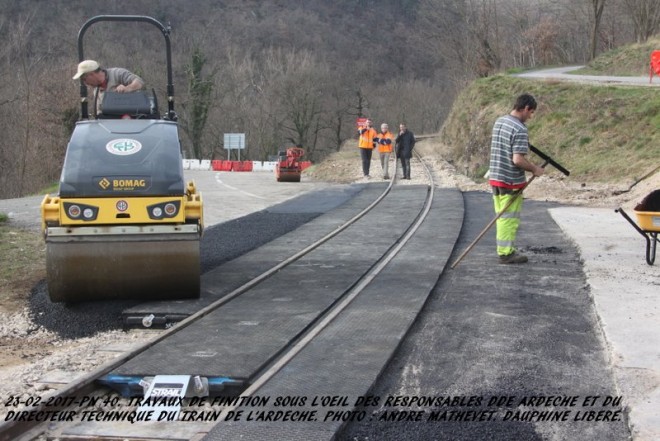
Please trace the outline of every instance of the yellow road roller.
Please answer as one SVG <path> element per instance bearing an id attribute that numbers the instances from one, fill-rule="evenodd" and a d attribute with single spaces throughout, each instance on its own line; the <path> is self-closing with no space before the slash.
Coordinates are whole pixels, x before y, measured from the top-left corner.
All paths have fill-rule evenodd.
<path id="1" fill-rule="evenodd" d="M 84 60 L 82 41 L 86 28 L 99 21 L 136 21 L 149 23 L 158 27 L 166 38 L 168 112 L 161 117 L 158 113 L 156 96 L 143 91 L 119 94 L 105 93 L 109 98 L 103 100 L 103 115 L 89 119 L 86 88 L 81 80 L 81 116 L 75 127 L 66 152 L 57 195 L 46 195 L 41 205 L 43 230 L 45 238 L 48 293 L 53 302 L 76 302 L 119 299 L 158 300 L 197 298 L 200 292 L 200 241 L 203 229 L 203 199 L 194 184 L 184 180 L 177 121 L 174 110 L 169 29 L 153 18 L 142 16 L 97 16 L 87 21 L 80 30 L 78 38 L 79 59 Z"/>

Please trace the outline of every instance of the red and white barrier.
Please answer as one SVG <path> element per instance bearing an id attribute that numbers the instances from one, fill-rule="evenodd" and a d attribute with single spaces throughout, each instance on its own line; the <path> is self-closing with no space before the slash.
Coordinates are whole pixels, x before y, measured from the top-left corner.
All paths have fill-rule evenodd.
<path id="1" fill-rule="evenodd" d="M 259 171 L 272 172 L 276 169 L 277 161 L 241 161 L 219 160 L 210 160 L 182 159 L 182 165 L 184 170 L 202 170 L 225 171 L 245 172 L 250 171 Z M 302 161 L 301 166 L 303 170 L 312 165 L 311 161 Z"/>

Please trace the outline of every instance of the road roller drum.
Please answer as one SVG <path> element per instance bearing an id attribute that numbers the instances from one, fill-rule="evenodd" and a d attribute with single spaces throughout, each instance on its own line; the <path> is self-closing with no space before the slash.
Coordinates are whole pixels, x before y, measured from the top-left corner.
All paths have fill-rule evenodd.
<path id="1" fill-rule="evenodd" d="M 174 235 L 171 231 L 160 233 L 154 232 L 143 234 L 137 231 L 131 233 L 119 232 L 112 234 L 69 235 L 65 229 L 51 229 L 47 242 L 47 273 L 49 294 L 52 301 L 80 302 L 94 300 L 137 299 L 174 299 L 198 297 L 200 284 L 199 235 L 195 225 L 188 225 Z"/>

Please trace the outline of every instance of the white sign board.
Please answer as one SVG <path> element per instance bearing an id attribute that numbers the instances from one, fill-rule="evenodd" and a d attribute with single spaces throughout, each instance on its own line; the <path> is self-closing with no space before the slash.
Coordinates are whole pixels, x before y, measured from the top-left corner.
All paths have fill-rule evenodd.
<path id="1" fill-rule="evenodd" d="M 245 149 L 245 133 L 224 133 L 224 149 L 227 150 L 241 149 Z"/>
<path id="2" fill-rule="evenodd" d="M 138 408 L 138 412 L 151 412 L 148 421 L 174 421 L 178 418 L 181 407 L 181 401 L 184 397 L 186 393 L 190 379 L 190 375 L 156 375 L 150 385 L 144 396 L 143 402 Z"/>

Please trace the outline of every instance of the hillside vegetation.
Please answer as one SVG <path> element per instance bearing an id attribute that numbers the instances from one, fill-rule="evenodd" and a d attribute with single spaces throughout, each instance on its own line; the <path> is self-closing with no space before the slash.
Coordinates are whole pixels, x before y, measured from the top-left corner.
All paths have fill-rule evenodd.
<path id="1" fill-rule="evenodd" d="M 582 69 L 574 71 L 575 74 L 590 75 L 638 76 L 649 74 L 649 61 L 650 53 L 655 50 L 660 50 L 660 37 L 656 36 L 643 43 L 628 45 L 603 53 Z"/>
<path id="2" fill-rule="evenodd" d="M 538 98 L 539 107 L 535 117 L 529 123 L 531 142 L 571 171 L 571 180 L 578 183 L 591 182 L 619 184 L 622 189 L 660 165 L 660 88 L 585 85 L 581 84 L 526 80 L 505 75 L 499 75 L 474 81 L 458 96 L 440 133 L 421 141 L 418 150 L 432 161 L 434 157 L 452 162 L 458 170 L 478 179 L 482 177 L 487 165 L 490 131 L 495 118 L 509 111 L 514 97 L 521 92 L 530 92 Z M 0 250 L 14 266 L 3 268 L 0 290 L 9 294 L 9 298 L 18 299 L 44 275 L 43 260 L 44 249 L 40 234 L 1 225 L 8 218 L 0 212 L 0 243 L 7 245 Z M 305 172 L 306 178 L 340 182 L 353 182 L 361 177 L 358 152 L 354 140 L 349 140 L 341 151 L 335 153 Z M 634 45 L 600 56 L 588 67 L 590 74 L 641 75 L 639 64 L 631 62 L 626 69 L 620 66 L 621 60 L 648 59 L 651 46 L 660 47 L 660 38 L 647 45 Z M 544 178 L 531 189 L 543 193 L 552 187 L 540 185 Z M 648 189 L 618 202 L 638 200 Z M 660 183 L 660 172 L 656 172 L 649 184 Z M 5 303 L 5 309 L 9 310 L 19 303 L 11 301 Z M 599 194 L 610 199 L 613 193 L 609 190 Z M 562 191 L 571 192 L 570 186 L 562 186 Z"/>
<path id="3" fill-rule="evenodd" d="M 240 158 L 265 161 L 287 145 L 303 144 L 308 159 L 319 162 L 353 136 L 356 117 L 365 116 L 394 125 L 405 120 L 415 133 L 438 133 L 458 92 L 475 79 L 512 69 L 525 69 L 548 65 L 581 65 L 597 54 L 634 41 L 646 41 L 659 24 L 640 20 L 640 14 L 650 20 L 652 16 L 627 0 L 608 0 L 598 19 L 587 2 L 567 0 L 486 1 L 430 0 L 274 0 L 268 1 L 210 0 L 191 2 L 165 0 L 99 1 L 77 0 L 24 1 L 0 0 L 0 37 L 4 43 L 0 51 L 0 127 L 0 199 L 31 195 L 58 179 L 67 143 L 79 114 L 80 84 L 72 79 L 78 61 L 77 38 L 81 26 L 91 17 L 102 15 L 148 15 L 171 27 L 174 96 L 183 150 L 187 158 L 216 159 L 239 153 L 224 149 L 224 133 L 245 133 L 246 145 Z M 92 26 L 84 36 L 84 57 L 98 60 L 104 67 L 123 66 L 143 77 L 149 89 L 154 88 L 162 107 L 167 102 L 163 42 L 159 29 L 140 23 L 101 22 Z"/>
<path id="4" fill-rule="evenodd" d="M 444 155 L 461 170 L 474 177 L 482 176 L 487 169 L 491 127 L 496 118 L 510 111 L 514 97 L 524 92 L 532 93 L 540 104 L 535 115 L 528 123 L 531 143 L 550 155 L 583 180 L 595 182 L 623 183 L 638 179 L 660 165 L 660 88 L 624 86 L 590 85 L 552 81 L 527 80 L 503 75 L 476 80 L 459 94 L 441 131 L 443 142 L 450 147 Z M 600 56 L 584 70 L 590 74 L 633 75 L 648 74 L 649 53 L 653 47 L 660 47 L 660 38 L 646 44 L 624 47 Z M 645 71 L 639 66 L 645 58 Z"/>
<path id="5" fill-rule="evenodd" d="M 660 188 L 660 87 L 632 86 L 616 86 L 554 81 L 529 80 L 503 74 L 473 81 L 461 92 L 449 110 L 447 119 L 439 133 L 416 133 L 422 140 L 416 148 L 425 158 L 425 162 L 433 164 L 443 173 L 452 175 L 448 181 L 464 190 L 487 189 L 484 175 L 488 168 L 491 128 L 496 118 L 509 112 L 515 96 L 527 91 L 537 97 L 539 104 L 535 117 L 528 122 L 531 143 L 571 171 L 571 176 L 567 179 L 552 167 L 548 167 L 548 178 L 538 180 L 531 191 L 527 191 L 528 197 L 567 203 L 633 207 L 652 189 Z M 605 75 L 630 76 L 648 75 L 649 54 L 654 47 L 660 47 L 660 37 L 643 45 L 635 44 L 604 54 L 579 71 Z M 306 172 L 313 179 L 345 183 L 361 179 L 356 141 L 346 142 L 341 150 Z M 621 60 L 644 60 L 645 68 L 640 67 L 641 61 L 627 63 L 627 67 L 620 66 Z M 540 164 L 540 159 L 532 155 L 532 160 Z M 652 80 L 660 85 L 660 77 Z"/>

